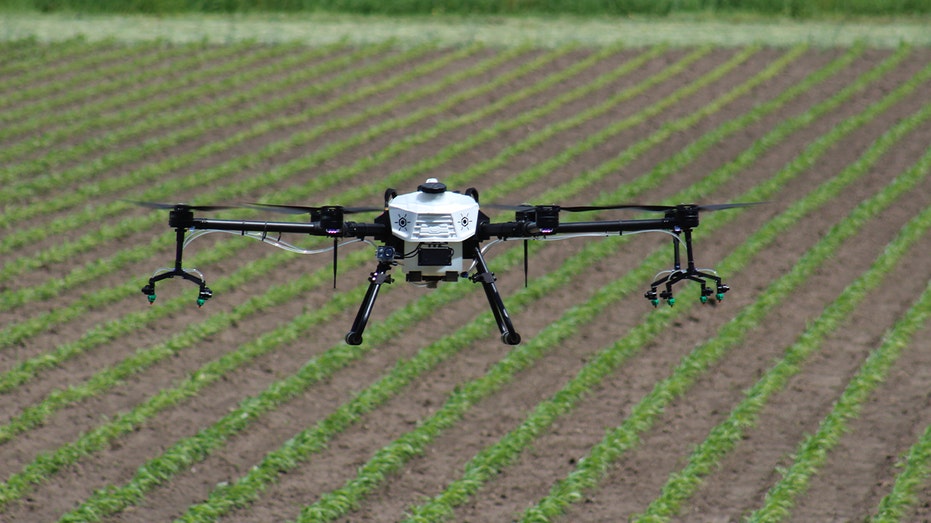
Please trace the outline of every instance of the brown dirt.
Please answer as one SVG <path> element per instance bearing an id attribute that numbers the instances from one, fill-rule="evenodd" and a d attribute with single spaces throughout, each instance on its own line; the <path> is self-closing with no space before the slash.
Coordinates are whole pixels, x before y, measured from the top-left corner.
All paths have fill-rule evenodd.
<path id="1" fill-rule="evenodd" d="M 510 521 L 549 492 L 608 431 L 622 423 L 632 407 L 689 352 L 755 299 L 859 202 L 868 198 L 923 155 L 931 138 L 931 124 L 926 123 L 895 145 L 876 168 L 790 229 L 739 273 L 723 275 L 733 289 L 721 305 L 690 308 L 610 375 L 455 512 L 456 521 Z M 743 397 L 743 393 L 851 281 L 863 272 L 906 221 L 931 204 L 931 182 L 925 182 L 839 248 L 830 262 L 679 398 L 670 404 L 634 449 L 621 455 L 601 483 L 568 509 L 564 521 L 620 521 L 643 510 L 692 451 Z M 813 433 L 861 362 L 931 278 L 931 242 L 922 240 L 769 404 L 738 446 L 703 483 L 679 514 L 683 521 L 732 521 L 757 507 L 806 434 Z M 649 281 L 621 297 L 573 336 L 545 350 L 541 358 L 466 412 L 462 420 L 436 436 L 423 453 L 403 464 L 340 521 L 393 522 L 458 478 L 471 457 L 518 426 L 537 405 L 554 394 L 603 348 L 623 337 L 653 311 L 641 296 Z M 49 477 L 3 509 L 3 521 L 50 521 L 75 507 L 102 487 L 125 484 L 145 462 L 216 422 L 243 401 L 295 372 L 310 358 L 340 344 L 356 310 L 352 306 L 286 344 L 243 365 L 189 399 L 160 412 L 129 433 Z M 142 503 L 109 517 L 109 521 L 160 521 L 180 516 L 190 505 L 202 502 L 220 482 L 233 482 L 300 431 L 311 427 L 425 345 L 450 334 L 488 309 L 482 292 L 463 292 L 463 296 L 384 344 L 367 344 L 363 357 L 257 420 L 201 461 L 147 493 Z M 930 423 L 926 330 L 916 337 L 796 504 L 793 521 L 861 520 L 872 513 L 897 476 L 896 462 Z M 510 350 L 491 332 L 430 369 L 398 394 L 334 437 L 327 448 L 278 478 L 257 501 L 228 515 L 230 522 L 294 519 L 302 507 L 345 484 L 372 455 L 434 414 L 454 391 L 484 374 Z M 50 414 L 40 425 L 0 445 L 0 471 L 5 480 L 36 459 L 186 378 L 192 371 L 364 282 L 371 266 L 341 267 L 338 292 L 325 285 L 235 323 L 232 327 L 179 350 L 112 388 Z M 289 257 L 251 243 L 233 258 L 200 269 L 215 281 L 273 255 L 280 261 L 270 272 L 218 295 L 203 309 L 190 308 L 143 325 L 131 334 L 103 342 L 3 394 L 2 419 L 8 420 L 61 388 L 81 385 L 102 369 L 111 366 L 301 274 L 322 269 L 330 257 Z M 753 231 L 853 162 L 882 133 L 926 103 L 923 87 L 848 136 L 775 194 L 771 203 L 748 211 L 696 245 L 700 266 L 711 267 L 753 236 Z M 783 72 L 685 132 L 677 133 L 602 180 L 557 204 L 587 203 L 632 181 L 718 125 L 742 115 L 844 53 L 844 49 L 809 49 Z M 510 202 L 534 201 L 541 194 L 603 164 L 669 122 L 692 113 L 772 63 L 785 50 L 763 49 L 723 78 L 507 196 Z M 663 183 L 636 197 L 637 202 L 656 203 L 698 182 L 740 154 L 777 125 L 828 98 L 892 53 L 869 49 L 837 75 L 703 153 Z M 730 201 L 770 177 L 821 136 L 890 92 L 931 61 L 928 49 L 915 49 L 903 63 L 839 107 L 771 148 L 703 201 Z M 552 157 L 573 144 L 654 103 L 730 59 L 736 51 L 721 48 L 696 62 L 689 70 L 595 118 L 516 155 L 468 184 L 482 191 Z M 512 316 L 527 345 L 572 306 L 583 302 L 619 273 L 637 267 L 654 248 L 669 249 L 664 235 L 631 237 L 613 256 Z M 497 113 L 446 133 L 433 134 L 346 184 L 374 184 L 374 199 L 383 190 L 381 180 L 487 127 L 515 118 L 641 53 L 630 48 L 607 58 L 576 77 Z M 449 177 L 677 62 L 689 50 L 672 48 L 609 87 L 486 142 L 396 186 L 403 193 L 428 176 Z M 587 56 L 590 50 L 577 50 L 497 92 L 466 102 L 448 114 L 416 123 L 328 159 L 323 165 L 268 187 L 269 191 L 299 186 L 322 172 L 345 166 L 531 84 Z M 144 297 L 135 292 L 0 350 L 0 370 L 81 339 L 98 326 L 147 309 Z M 501 51 L 487 49 L 428 76 L 415 79 L 372 100 L 260 136 L 165 177 L 170 181 L 230 161 L 332 118 L 347 116 Z M 0 315 L 3 328 L 80 303 L 87 293 L 139 280 L 171 259 L 164 249 L 82 285 L 65 288 L 54 300 L 36 301 Z M 391 114 L 307 144 L 231 176 L 230 184 L 259 175 L 311 151 L 485 81 L 515 64 L 511 62 L 438 95 L 394 109 Z M 52 264 L 0 285 L 5 293 L 67 276 L 73 267 L 111 257 L 118 250 L 144 248 L 164 226 L 100 244 L 64 263 Z M 573 240 L 547 244 L 530 262 L 532 279 L 555 271 L 589 242 Z M 392 312 L 430 292 L 396 283 L 381 295 L 372 319 L 372 330 Z M 493 246 L 489 259 L 506 303 L 524 284 L 520 267 L 496 268 L 494 259 L 512 246 Z M 255 122 L 217 130 L 197 141 L 153 152 L 138 167 L 241 131 Z M 178 295 L 193 298 L 194 287 L 173 281 L 161 285 L 158 305 Z M 57 238 L 2 257 L 4 264 L 54 246 Z M 417 65 L 411 63 L 344 88 L 356 89 Z M 314 196 L 314 205 L 349 188 L 339 185 Z M 208 186 L 176 197 L 186 201 L 214 189 Z M 100 202 L 132 197 L 131 193 L 100 195 Z M 694 289 L 682 289 L 680 300 L 693 299 Z M 98 174 L 101 179 L 121 175 L 115 170 Z M 42 219 L 67 219 L 65 212 Z M 142 216 L 137 210 L 118 219 Z"/>

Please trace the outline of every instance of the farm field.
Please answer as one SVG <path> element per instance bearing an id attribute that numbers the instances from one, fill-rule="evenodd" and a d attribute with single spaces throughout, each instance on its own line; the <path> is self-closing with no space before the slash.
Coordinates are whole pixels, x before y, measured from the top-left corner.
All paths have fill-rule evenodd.
<path id="1" fill-rule="evenodd" d="M 920 521 L 931 517 L 931 352 L 931 148 L 931 48 L 924 46 L 606 45 L 511 46 L 374 43 L 190 43 L 28 39 L 0 42 L 0 167 L 3 234 L 0 243 L 0 519 L 7 521 L 621 521 L 629 519 L 685 521 Z M 180 281 L 161 282 L 153 305 L 139 291 L 154 270 L 172 263 L 175 242 L 165 214 L 129 201 L 379 205 L 388 186 L 407 193 L 432 176 L 456 190 L 477 187 L 483 203 L 597 204 L 764 201 L 766 205 L 703 214 L 695 241 L 698 265 L 716 269 L 732 289 L 722 303 L 700 304 L 695 285 L 678 288 L 676 305 L 653 308 L 643 296 L 655 274 L 672 266 L 669 237 L 656 234 L 532 243 L 526 288 L 520 242 L 495 244 L 486 256 L 523 343 L 503 346 L 480 288 L 466 280 L 429 290 L 397 282 L 383 288 L 361 347 L 343 343 L 376 262 L 370 245 L 342 246 L 335 289 L 331 254 L 300 256 L 228 234 L 207 236 L 186 249 L 186 264 L 203 272 L 215 296 L 198 308 L 196 287 Z M 282 219 L 247 208 L 210 216 Z M 328 247 L 328 241 L 290 238 L 306 249 Z M 579 217 L 632 218 L 640 214 L 620 211 Z"/>

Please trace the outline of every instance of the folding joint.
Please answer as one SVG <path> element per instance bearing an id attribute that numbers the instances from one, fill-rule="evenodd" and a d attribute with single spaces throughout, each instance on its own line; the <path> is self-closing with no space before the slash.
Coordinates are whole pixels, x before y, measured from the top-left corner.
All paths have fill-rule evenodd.
<path id="1" fill-rule="evenodd" d="M 372 283 L 377 284 L 393 283 L 393 279 L 389 273 L 385 272 L 371 272 L 368 280 Z"/>
<path id="2" fill-rule="evenodd" d="M 494 283 L 496 280 L 495 274 L 493 272 L 489 272 L 485 272 L 477 273 L 470 277 L 470 280 L 476 283 Z"/>

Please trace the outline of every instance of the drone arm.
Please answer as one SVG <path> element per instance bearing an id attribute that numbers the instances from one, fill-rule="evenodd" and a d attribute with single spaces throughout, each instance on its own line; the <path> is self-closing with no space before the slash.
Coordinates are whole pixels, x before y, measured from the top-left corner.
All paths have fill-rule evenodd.
<path id="1" fill-rule="evenodd" d="M 199 229 L 207 229 L 231 231 L 277 233 L 294 233 L 318 236 L 341 237 L 355 237 L 359 238 L 372 237 L 377 240 L 383 240 L 390 232 L 386 225 L 378 223 L 366 223 L 344 222 L 338 227 L 329 227 L 319 222 L 279 222 L 259 221 L 223 220 L 200 218 L 192 218 L 189 227 Z"/>
<path id="2" fill-rule="evenodd" d="M 628 220 L 588 222 L 572 222 L 560 223 L 553 234 L 616 233 L 621 234 L 627 232 L 637 232 L 651 230 L 671 230 L 682 226 L 673 220 L 664 218 L 660 219 Z"/>
<path id="3" fill-rule="evenodd" d="M 559 234 L 612 233 L 622 234 L 626 232 L 636 232 L 650 230 L 672 230 L 678 227 L 690 227 L 698 224 L 685 224 L 680 220 L 665 217 L 660 219 L 626 220 L 579 222 L 560 222 L 550 229 L 544 230 L 533 221 L 519 221 L 496 223 L 485 222 L 479 228 L 479 239 L 485 240 L 495 237 L 503 239 L 531 239 Z"/>

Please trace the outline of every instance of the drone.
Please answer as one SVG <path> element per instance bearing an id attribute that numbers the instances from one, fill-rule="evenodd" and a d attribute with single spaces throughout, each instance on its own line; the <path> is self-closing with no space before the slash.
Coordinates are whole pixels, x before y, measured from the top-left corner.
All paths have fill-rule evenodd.
<path id="1" fill-rule="evenodd" d="M 390 188 L 385 191 L 383 207 L 368 208 L 331 205 L 314 207 L 295 205 L 247 204 L 253 208 L 289 214 L 309 214 L 310 221 L 275 221 L 221 220 L 194 216 L 194 212 L 229 209 L 237 207 L 134 202 L 148 207 L 169 210 L 168 226 L 175 230 L 176 246 L 174 266 L 157 270 L 141 290 L 151 304 L 156 301 L 155 284 L 163 280 L 178 277 L 200 286 L 196 305 L 201 306 L 213 296 L 201 271 L 183 267 L 183 251 L 191 241 L 206 234 L 224 232 L 249 237 L 299 254 L 314 254 L 332 251 L 335 287 L 337 252 L 340 242 L 364 241 L 375 247 L 376 268 L 368 277 L 369 285 L 345 341 L 350 345 L 360 345 L 381 286 L 395 282 L 390 269 L 399 268 L 409 283 L 435 289 L 440 282 L 470 281 L 481 284 L 504 344 L 517 346 L 522 338 L 515 328 L 496 285 L 497 278 L 484 259 L 485 252 L 493 243 L 522 239 L 524 247 L 524 269 L 526 286 L 528 241 L 657 232 L 665 233 L 673 237 L 673 268 L 658 273 L 643 296 L 656 308 L 662 299 L 670 306 L 675 304 L 673 285 L 690 279 L 700 285 L 700 301 L 705 304 L 713 297 L 720 302 L 729 288 L 713 269 L 696 269 L 692 243 L 692 230 L 698 226 L 700 212 L 755 205 L 760 202 L 707 205 L 688 204 L 670 205 L 610 205 L 576 206 L 542 205 L 490 206 L 514 211 L 514 221 L 494 222 L 480 209 L 478 190 L 470 188 L 462 192 L 448 190 L 446 185 L 432 177 L 418 186 L 415 192 L 400 194 Z M 561 213 L 618 210 L 623 209 L 663 213 L 659 218 L 600 221 L 560 221 Z M 282 235 L 289 233 L 333 238 L 332 248 L 305 250 L 283 240 Z M 381 212 L 371 223 L 347 221 L 346 216 L 362 212 Z M 681 262 L 681 248 L 685 247 L 685 268 Z"/>

